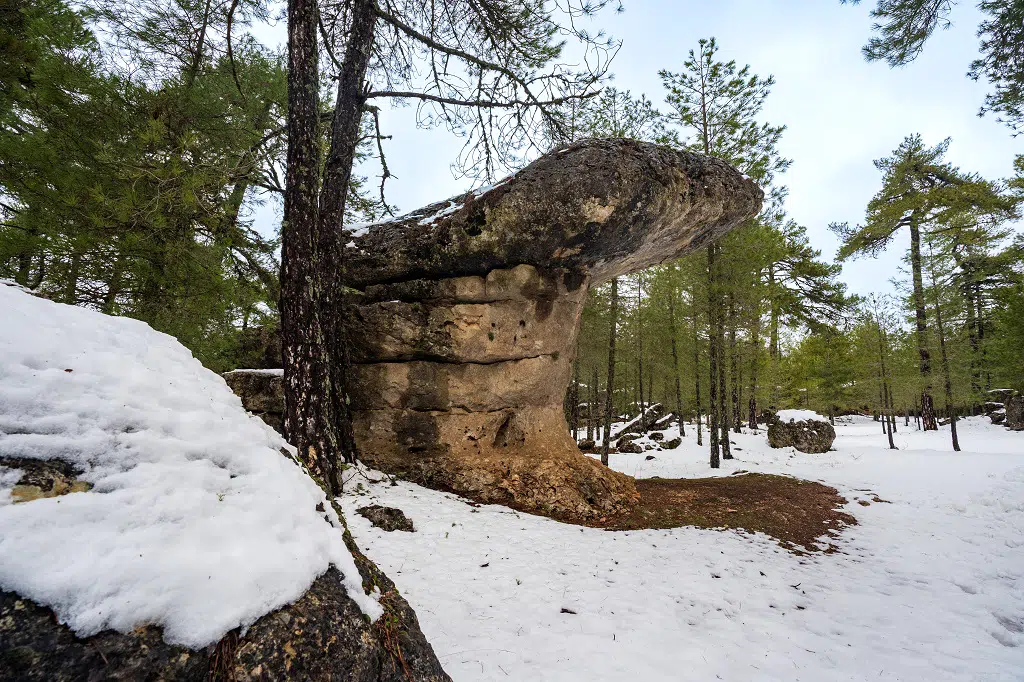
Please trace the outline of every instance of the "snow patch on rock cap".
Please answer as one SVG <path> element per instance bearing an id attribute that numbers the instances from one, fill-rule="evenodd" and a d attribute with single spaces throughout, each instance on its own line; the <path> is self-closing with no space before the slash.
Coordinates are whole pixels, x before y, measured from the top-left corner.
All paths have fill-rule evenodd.
<path id="1" fill-rule="evenodd" d="M 828 422 L 828 417 L 819 414 L 811 410 L 799 409 L 786 409 L 778 412 L 777 414 L 780 420 L 787 423 L 791 420 L 795 421 L 814 420 Z"/>

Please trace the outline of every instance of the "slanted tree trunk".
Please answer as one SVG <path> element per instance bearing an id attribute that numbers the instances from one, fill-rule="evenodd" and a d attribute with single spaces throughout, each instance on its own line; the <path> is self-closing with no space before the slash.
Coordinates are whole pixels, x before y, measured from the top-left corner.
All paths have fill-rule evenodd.
<path id="1" fill-rule="evenodd" d="M 886 409 L 887 405 L 886 396 L 886 380 L 887 374 L 885 358 L 886 358 L 886 344 L 884 332 L 876 318 L 876 324 L 878 335 L 878 342 L 880 366 L 880 393 L 882 405 L 883 432 L 887 435 L 889 448 L 893 450 L 897 449 L 894 443 L 891 424 L 886 415 Z"/>
<path id="2" fill-rule="evenodd" d="M 609 463 L 609 453 L 611 437 L 611 427 L 613 407 L 615 364 L 615 348 L 617 328 L 618 300 L 618 279 L 616 278 L 611 281 L 610 320 L 606 390 L 606 396 L 604 418 L 604 431 L 603 435 L 601 461 L 606 467 Z"/>

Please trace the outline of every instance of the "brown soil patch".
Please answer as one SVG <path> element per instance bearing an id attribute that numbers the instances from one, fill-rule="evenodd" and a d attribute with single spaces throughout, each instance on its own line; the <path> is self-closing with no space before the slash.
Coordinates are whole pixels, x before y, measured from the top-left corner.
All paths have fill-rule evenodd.
<path id="1" fill-rule="evenodd" d="M 821 551 L 824 537 L 835 537 L 843 526 L 856 524 L 856 519 L 840 509 L 847 501 L 833 488 L 822 484 L 783 476 L 751 473 L 737 476 L 697 479 L 636 479 L 636 485 L 641 497 L 639 503 L 627 513 L 602 518 L 586 525 L 614 530 L 662 529 L 689 526 L 708 528 L 726 528 L 765 533 L 779 540 L 781 545 L 792 550 Z M 836 548 L 829 542 L 824 551 L 833 552 Z"/>

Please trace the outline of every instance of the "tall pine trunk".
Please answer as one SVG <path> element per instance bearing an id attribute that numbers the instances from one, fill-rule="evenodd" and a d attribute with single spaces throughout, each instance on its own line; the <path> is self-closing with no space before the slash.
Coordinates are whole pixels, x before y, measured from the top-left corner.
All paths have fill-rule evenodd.
<path id="1" fill-rule="evenodd" d="M 611 281 L 610 321 L 605 409 L 604 414 L 604 427 L 601 460 L 606 467 L 609 463 L 609 453 L 611 437 L 611 424 L 613 408 L 615 364 L 615 350 L 617 327 L 618 301 L 618 278 Z"/>
<path id="2" fill-rule="evenodd" d="M 911 240 L 911 257 L 913 284 L 913 298 L 915 310 L 916 336 L 919 358 L 919 368 L 923 383 L 921 398 L 923 427 L 925 431 L 934 430 L 938 428 L 935 416 L 931 380 L 931 361 L 927 338 L 927 319 L 924 299 L 920 232 L 918 224 L 918 217 L 916 213 L 911 215 L 909 225 Z"/>
<path id="3" fill-rule="evenodd" d="M 950 420 L 951 438 L 953 450 L 957 452 L 961 452 L 957 430 L 957 412 L 953 400 L 951 373 L 946 347 L 946 343 L 939 291 L 933 270 L 932 275 L 932 285 L 936 318 L 936 322 L 940 345 L 940 350 L 944 379 L 944 392 L 947 414 Z"/>
<path id="4" fill-rule="evenodd" d="M 679 362 L 677 348 L 677 332 L 674 313 L 675 293 L 674 289 L 670 292 L 669 303 L 669 317 L 671 341 L 671 353 L 673 364 L 674 383 L 675 393 L 675 409 L 677 417 L 678 429 L 680 437 L 685 437 L 685 431 L 682 405 L 681 382 Z"/>
<path id="5" fill-rule="evenodd" d="M 693 357 L 693 370 L 695 386 L 695 401 L 694 405 L 695 413 L 695 423 L 697 431 L 697 442 L 698 446 L 702 446 L 702 415 L 701 392 L 701 384 L 700 380 L 701 374 L 699 365 L 700 349 L 698 326 L 698 311 L 696 301 L 696 293 L 695 289 L 691 288 L 691 301 L 693 308 L 692 323 L 694 356 Z"/>
<path id="6" fill-rule="evenodd" d="M 309 471 L 332 493 L 341 492 L 341 461 L 355 457 L 346 394 L 348 351 L 344 342 L 343 295 L 344 245 L 341 229 L 364 103 L 364 82 L 373 42 L 376 18 L 375 0 L 352 0 L 350 29 L 339 78 L 330 141 L 321 183 L 319 71 L 317 38 L 318 12 L 315 0 L 288 0 L 288 142 L 284 221 L 282 229 L 281 326 L 285 371 L 285 433 Z"/>
<path id="7" fill-rule="evenodd" d="M 718 325 L 719 311 L 717 310 L 716 255 L 715 244 L 710 244 L 707 251 L 708 267 L 708 275 L 709 359 L 709 393 L 708 424 L 710 451 L 710 468 L 720 468 L 719 425 L 719 411 L 718 388 L 719 379 L 718 356 Z"/>
<path id="8" fill-rule="evenodd" d="M 721 311 L 716 317 L 717 322 L 716 341 L 718 356 L 719 400 L 719 412 L 720 446 L 723 459 L 732 459 L 730 444 L 730 415 L 727 406 L 727 375 L 725 359 L 726 343 L 726 336 L 725 329 L 728 318 Z M 721 253 L 720 247 L 716 246 L 716 264 L 720 263 Z M 716 297 L 720 305 L 724 303 L 724 298 L 721 294 Z M 716 281 L 722 281 L 719 274 L 716 270 Z"/>

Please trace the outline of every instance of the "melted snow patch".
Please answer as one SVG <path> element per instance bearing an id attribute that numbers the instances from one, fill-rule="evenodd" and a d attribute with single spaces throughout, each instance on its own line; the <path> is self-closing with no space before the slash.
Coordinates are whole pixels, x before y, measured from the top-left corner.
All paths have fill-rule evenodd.
<path id="1" fill-rule="evenodd" d="M 247 414 L 221 377 L 203 367 L 178 341 L 138 321 L 45 301 L 0 282 L 0 457 L 64 460 L 80 468 L 93 490 L 18 504 L 0 504 L 0 586 L 49 607 L 80 637 L 111 629 L 126 633 L 146 623 L 162 626 L 167 641 L 196 648 L 216 642 L 232 628 L 248 626 L 263 615 L 297 599 L 332 563 L 343 573 L 346 590 L 366 614 L 375 619 L 382 611 L 376 600 L 364 594 L 354 561 L 343 542 L 340 524 L 322 491 L 281 448 L 288 448 L 282 438 L 260 420 Z M 11 468 L 0 471 L 0 496 L 6 503 L 17 477 Z"/>

